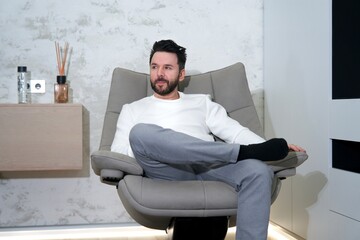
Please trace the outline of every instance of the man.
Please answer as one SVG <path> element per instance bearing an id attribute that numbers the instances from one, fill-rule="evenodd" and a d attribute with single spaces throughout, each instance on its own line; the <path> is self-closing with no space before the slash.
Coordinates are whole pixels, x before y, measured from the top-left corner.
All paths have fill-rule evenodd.
<path id="1" fill-rule="evenodd" d="M 300 147 L 288 143 L 283 139 L 273 139 L 266 141 L 228 116 L 224 108 L 210 99 L 208 95 L 198 94 L 185 94 L 178 91 L 178 83 L 185 79 L 186 48 L 177 45 L 173 40 L 163 40 L 154 43 L 150 56 L 150 83 L 154 91 L 153 95 L 123 106 L 117 125 L 117 129 L 111 149 L 118 152 L 134 157 L 143 168 L 146 177 L 170 180 L 212 180 L 224 182 L 235 188 L 238 193 L 237 239 L 266 239 L 271 201 L 271 188 L 273 173 L 264 161 L 272 161 L 284 158 L 289 150 L 298 151 L 305 151 Z M 214 142 L 213 134 L 220 138 L 225 142 Z"/>

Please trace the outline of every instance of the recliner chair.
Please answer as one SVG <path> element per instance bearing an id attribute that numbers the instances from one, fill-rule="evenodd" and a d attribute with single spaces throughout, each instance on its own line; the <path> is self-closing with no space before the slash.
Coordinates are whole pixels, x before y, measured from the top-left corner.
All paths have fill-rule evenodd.
<path id="1" fill-rule="evenodd" d="M 134 101 L 152 94 L 149 75 L 144 73 L 140 73 L 121 68 L 116 68 L 113 73 L 108 102 L 104 120 L 100 146 L 99 150 L 91 154 L 92 167 L 95 173 L 100 176 L 101 182 L 117 186 L 118 193 L 125 208 L 132 218 L 141 225 L 149 228 L 167 230 L 170 239 L 177 239 L 188 240 L 195 236 L 197 231 L 201 237 L 196 239 L 224 239 L 229 226 L 235 226 L 237 210 L 237 195 L 234 189 L 225 183 L 213 181 L 169 181 L 144 178 L 142 169 L 135 159 L 119 153 L 111 152 L 110 148 L 114 137 L 118 117 L 123 105 Z M 188 76 L 179 86 L 179 90 L 188 93 L 199 93 L 210 94 L 214 101 L 224 106 L 230 116 L 262 137 L 263 132 L 252 98 L 248 85 L 243 63 L 237 63 L 228 67 L 210 72 Z M 308 157 L 306 153 L 300 152 L 289 152 L 288 156 L 281 161 L 268 162 L 275 174 L 272 190 L 272 203 L 276 199 L 281 187 L 281 179 L 292 176 L 296 174 L 296 167 L 303 163 Z"/>

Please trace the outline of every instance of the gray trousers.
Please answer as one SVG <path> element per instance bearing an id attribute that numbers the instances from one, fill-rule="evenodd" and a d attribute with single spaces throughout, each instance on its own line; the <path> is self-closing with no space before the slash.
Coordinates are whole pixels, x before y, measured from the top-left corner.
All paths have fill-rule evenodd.
<path id="1" fill-rule="evenodd" d="M 219 181 L 224 182 L 232 186 L 238 193 L 237 225 L 236 234 L 236 239 L 247 240 L 266 240 L 271 201 L 271 188 L 273 176 L 273 171 L 264 163 L 258 160 L 252 159 L 244 160 L 237 162 L 237 158 L 240 148 L 240 144 L 231 144 L 220 142 L 210 142 L 201 140 L 185 134 L 151 124 L 137 124 L 132 129 L 130 133 L 130 144 L 136 159 L 141 166 L 148 177 L 153 178 L 171 180 L 192 180 Z"/>

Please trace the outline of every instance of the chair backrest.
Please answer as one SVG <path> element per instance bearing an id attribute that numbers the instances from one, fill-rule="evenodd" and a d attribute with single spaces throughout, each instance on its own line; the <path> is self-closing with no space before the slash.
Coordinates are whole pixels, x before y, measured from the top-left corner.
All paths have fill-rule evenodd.
<path id="1" fill-rule="evenodd" d="M 263 137 L 263 130 L 255 108 L 253 100 L 249 88 L 243 63 L 236 63 L 236 64 L 217 70 L 212 71 L 205 73 L 187 76 L 183 82 L 179 85 L 179 90 L 185 93 L 197 93 L 210 94 L 213 100 L 223 106 L 231 117 L 250 129 L 257 134 Z M 141 73 L 136 72 L 121 68 L 115 68 L 112 77 L 107 107 L 104 122 L 100 146 L 100 150 L 110 150 L 111 145 L 115 134 L 117 121 L 118 117 L 123 105 L 137 100 L 150 95 L 153 93 L 149 82 L 150 81 L 149 74 Z"/>

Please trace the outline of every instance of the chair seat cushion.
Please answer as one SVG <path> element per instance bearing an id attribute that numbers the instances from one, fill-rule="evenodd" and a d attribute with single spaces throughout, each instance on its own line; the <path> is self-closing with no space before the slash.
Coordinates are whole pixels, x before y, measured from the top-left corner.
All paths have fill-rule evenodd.
<path id="1" fill-rule="evenodd" d="M 212 181 L 168 181 L 155 179 L 151 179 L 139 176 L 127 175 L 120 181 L 118 189 L 120 197 L 125 196 L 127 200 L 136 210 L 145 214 L 150 214 L 160 216 L 192 216 L 196 217 L 213 216 L 218 216 L 220 213 L 224 215 L 235 215 L 237 207 L 237 194 L 235 190 L 225 183 Z"/>

